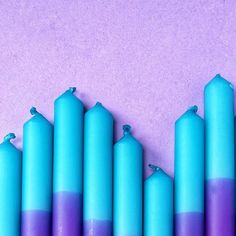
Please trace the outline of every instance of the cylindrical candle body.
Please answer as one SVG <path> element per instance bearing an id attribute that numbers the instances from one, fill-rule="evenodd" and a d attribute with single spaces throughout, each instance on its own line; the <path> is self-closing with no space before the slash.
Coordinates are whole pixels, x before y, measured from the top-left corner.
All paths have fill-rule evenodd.
<path id="1" fill-rule="evenodd" d="M 144 187 L 144 236 L 155 236 L 159 235 L 164 236 L 173 236 L 173 179 L 160 169 L 157 169 L 154 173 L 145 180 Z"/>
<path id="2" fill-rule="evenodd" d="M 141 236 L 143 227 L 142 226 L 142 196 L 143 176 L 142 172 L 143 166 L 143 153 L 142 146 L 132 135 L 129 130 L 131 128 L 128 126 L 124 126 L 124 135 L 114 146 L 114 196 L 113 233 L 114 236 Z"/>
<path id="3" fill-rule="evenodd" d="M 230 236 L 234 235 L 234 180 L 234 91 L 231 84 L 219 75 L 217 75 L 213 80 L 209 82 L 205 88 L 205 95 L 204 99 L 205 109 L 206 147 L 206 236 L 220 236 L 225 235 Z"/>
<path id="4" fill-rule="evenodd" d="M 54 157 L 53 202 L 53 236 L 78 236 L 82 234 L 82 174 L 83 144 L 83 122 L 84 110 L 82 102 L 72 93 L 76 90 L 72 88 L 56 99 L 54 106 Z"/>
<path id="5" fill-rule="evenodd" d="M 204 122 L 202 118 L 196 114 L 197 110 L 196 105 L 187 111 L 176 121 L 175 128 L 175 230 L 176 236 L 200 236 L 204 235 Z"/>
<path id="6" fill-rule="evenodd" d="M 84 236 L 112 236 L 112 162 L 113 128 L 113 118 L 110 112 L 99 103 L 97 103 L 93 108 L 86 112 L 85 116 L 84 139 L 84 201 L 83 218 L 84 224 L 83 226 Z"/>
<path id="7" fill-rule="evenodd" d="M 10 138 L 9 140 L 7 135 L 4 142 L 0 144 L 0 235 L 7 236 L 21 236 L 20 229 L 21 202 L 21 153 L 14 145 L 10 143 Z"/>
<path id="8" fill-rule="evenodd" d="M 52 163 L 53 129 L 49 121 L 34 109 L 32 107 L 31 112 L 34 116 L 24 124 L 23 133 L 23 155 L 22 190 L 22 223 L 21 228 L 22 236 L 51 236 L 51 209 L 52 187 Z"/>

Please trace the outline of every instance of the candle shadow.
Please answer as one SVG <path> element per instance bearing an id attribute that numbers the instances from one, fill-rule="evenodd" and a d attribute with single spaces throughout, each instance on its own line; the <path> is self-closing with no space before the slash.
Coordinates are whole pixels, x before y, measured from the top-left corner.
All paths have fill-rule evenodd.
<path id="1" fill-rule="evenodd" d="M 22 142 L 22 137 L 21 136 L 17 136 L 13 141 L 12 139 L 12 144 L 14 144 L 18 149 L 22 151 L 22 144 L 21 146 Z"/>

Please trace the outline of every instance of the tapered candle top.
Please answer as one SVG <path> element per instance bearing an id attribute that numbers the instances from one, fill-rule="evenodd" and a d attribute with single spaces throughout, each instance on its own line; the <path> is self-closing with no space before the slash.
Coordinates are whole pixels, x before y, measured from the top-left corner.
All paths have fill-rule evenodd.
<path id="1" fill-rule="evenodd" d="M 197 118 L 195 119 L 200 119 L 198 118 L 203 119 L 197 114 L 198 108 L 198 106 L 194 105 L 190 107 L 176 120 L 175 124 L 177 125 L 177 123 L 188 122 L 190 118 L 190 120 Z"/>
<path id="2" fill-rule="evenodd" d="M 83 107 L 83 104 L 81 100 L 74 94 L 76 90 L 76 87 L 69 87 L 66 91 L 57 98 L 56 99 L 54 103 L 55 108 L 56 112 L 64 110 L 67 110 L 68 112 L 72 112 L 72 110 L 77 110 L 78 108 L 78 106 Z M 58 108 L 61 107 L 61 109 Z M 57 106 L 57 110 L 56 108 Z"/>
<path id="3" fill-rule="evenodd" d="M 16 138 L 16 137 L 14 133 L 10 133 L 6 135 L 3 140 L 5 142 L 11 142 L 9 141 Z"/>
<path id="4" fill-rule="evenodd" d="M 94 122 L 97 123 L 98 121 L 98 116 L 100 121 L 100 118 L 102 122 L 105 122 L 103 125 L 105 125 L 105 123 L 108 122 L 112 121 L 113 123 L 113 117 L 110 111 L 104 107 L 102 103 L 100 102 L 96 102 L 96 104 L 85 113 L 85 119 L 94 119 Z M 108 119 L 107 120 L 107 121 L 104 120 Z M 108 121 L 109 119 L 110 121 Z M 102 124 L 100 125 L 102 126 Z M 90 118 L 87 118 L 88 117 Z"/>
<path id="5" fill-rule="evenodd" d="M 44 121 L 45 119 L 48 123 L 49 122 L 41 113 L 37 111 L 36 107 L 32 107 L 30 110 L 31 115 L 34 117 L 39 117 L 41 121 L 41 117 Z"/>
<path id="6" fill-rule="evenodd" d="M 142 147 L 142 146 L 140 142 L 133 136 L 131 130 L 131 126 L 128 124 L 124 124 L 122 128 L 123 128 L 123 135 L 118 141 L 115 145 L 116 145 L 116 146 L 127 142 L 130 143 L 128 142 L 136 143 L 132 145 L 138 145 L 141 149 Z"/>
<path id="7" fill-rule="evenodd" d="M 233 85 L 228 81 L 225 79 L 219 74 L 218 73 L 215 77 L 206 84 L 205 89 L 206 90 L 210 88 L 216 88 L 217 86 L 221 84 L 221 85 L 225 85 L 231 87 L 229 88 L 233 89 Z"/>

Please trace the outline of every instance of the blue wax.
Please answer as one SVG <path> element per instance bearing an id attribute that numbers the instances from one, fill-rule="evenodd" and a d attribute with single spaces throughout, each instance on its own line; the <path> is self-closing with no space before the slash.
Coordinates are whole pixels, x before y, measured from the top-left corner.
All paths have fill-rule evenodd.
<path id="1" fill-rule="evenodd" d="M 52 162 L 53 132 L 53 128 L 50 122 L 41 114 L 37 112 L 35 108 L 31 108 L 31 114 L 34 116 L 24 124 L 23 131 L 23 166 L 22 189 L 22 210 L 25 211 L 44 211 L 51 212 L 52 188 Z"/>
<path id="2" fill-rule="evenodd" d="M 184 113 L 175 123 L 175 209 L 176 229 L 179 229 L 177 235 L 185 236 L 189 236 L 189 230 L 193 228 L 198 222 L 199 236 L 203 234 L 204 226 L 203 222 L 204 212 L 204 122 L 202 118 L 196 114 L 197 110 L 197 106 L 193 106 Z"/>
<path id="3" fill-rule="evenodd" d="M 112 220 L 112 171 L 113 137 L 113 118 L 111 114 L 101 103 L 97 103 L 94 107 L 87 111 L 85 115 L 84 140 L 84 202 L 83 217 L 84 221 L 88 221 L 87 224 L 96 227 L 96 221 L 104 222 L 108 221 L 108 225 Z M 97 229 L 88 229 L 88 231 L 93 232 L 97 231 Z"/>
<path id="4" fill-rule="evenodd" d="M 21 204 L 21 152 L 9 141 L 16 136 L 11 133 L 5 137 L 3 142 L 0 145 L 0 235 L 7 236 L 20 236 L 20 226 Z"/>
<path id="5" fill-rule="evenodd" d="M 143 213 L 142 208 L 143 208 L 142 199 L 143 191 L 142 193 L 143 179 L 143 153 L 142 146 L 131 134 L 129 125 L 123 125 L 124 132 L 124 136 L 114 145 L 114 211 L 113 234 L 114 236 L 127 235 L 137 236 L 141 236 L 143 231 L 142 214 Z"/>
<path id="6" fill-rule="evenodd" d="M 154 172 L 145 180 L 144 187 L 144 236 L 155 236 L 159 235 L 164 236 L 173 236 L 173 179 L 169 176 L 161 169 L 153 165 L 148 165 Z"/>
<path id="7" fill-rule="evenodd" d="M 83 147 L 83 124 L 84 110 L 82 102 L 73 94 L 75 90 L 74 88 L 71 88 L 55 100 L 54 117 L 54 192 L 67 191 L 69 192 L 82 193 L 82 179 Z"/>

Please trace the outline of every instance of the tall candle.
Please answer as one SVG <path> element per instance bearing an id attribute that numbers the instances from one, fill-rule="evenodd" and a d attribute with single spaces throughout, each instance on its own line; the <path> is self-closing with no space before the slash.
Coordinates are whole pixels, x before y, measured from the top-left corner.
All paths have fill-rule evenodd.
<path id="1" fill-rule="evenodd" d="M 112 164 L 113 130 L 113 118 L 111 114 L 101 103 L 97 103 L 93 108 L 86 112 L 85 116 L 84 139 L 84 207 L 83 212 L 84 228 L 84 236 L 108 236 L 112 235 Z"/>
<path id="2" fill-rule="evenodd" d="M 138 236 L 142 236 L 142 194 L 143 176 L 142 172 L 143 166 L 143 153 L 142 146 L 132 135 L 130 131 L 131 127 L 128 125 L 124 125 L 123 128 L 124 132 L 124 136 L 114 145 L 114 211 L 113 234 L 114 236 L 127 235 Z"/>
<path id="3" fill-rule="evenodd" d="M 153 165 L 148 166 L 153 170 L 153 174 L 146 179 L 144 185 L 144 236 L 155 236 L 159 235 L 164 236 L 173 236 L 173 179 L 169 176 L 161 169 Z"/>
<path id="4" fill-rule="evenodd" d="M 21 228 L 22 236 L 51 236 L 51 208 L 52 186 L 52 150 L 53 142 L 52 144 L 53 128 L 49 121 L 44 116 L 37 112 L 35 108 L 31 109 L 32 118 L 24 124 L 23 133 L 23 149 L 22 196 L 22 224 Z"/>
<path id="5" fill-rule="evenodd" d="M 197 106 L 194 106 L 189 109 L 176 121 L 175 128 L 175 224 L 176 236 L 199 236 L 204 235 L 204 122 L 202 118 L 196 114 L 197 110 Z"/>
<path id="6" fill-rule="evenodd" d="M 7 236 L 20 236 L 20 226 L 21 204 L 21 152 L 9 141 L 15 138 L 15 136 L 12 132 L 5 137 L 3 142 L 0 145 L 0 235 Z"/>
<path id="7" fill-rule="evenodd" d="M 206 130 L 206 236 L 220 236 L 225 235 L 230 236 L 234 236 L 234 166 L 234 93 L 233 86 L 227 81 L 219 75 L 215 75 L 217 76 L 206 85 L 204 94 Z"/>
<path id="8" fill-rule="evenodd" d="M 81 235 L 82 225 L 82 170 L 83 148 L 83 122 L 84 110 L 82 102 L 73 94 L 75 92 L 75 88 L 71 88 L 55 100 L 54 109 L 54 176 L 53 183 L 54 187 L 53 202 L 53 236 L 76 236 Z"/>

